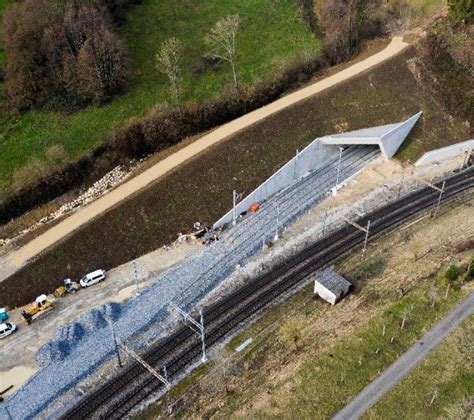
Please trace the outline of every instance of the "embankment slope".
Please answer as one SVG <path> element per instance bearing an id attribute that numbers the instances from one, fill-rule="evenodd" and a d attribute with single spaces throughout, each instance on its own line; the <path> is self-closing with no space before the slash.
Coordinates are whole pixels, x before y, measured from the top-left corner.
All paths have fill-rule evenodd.
<path id="1" fill-rule="evenodd" d="M 230 207 L 232 189 L 248 193 L 289 159 L 298 148 L 302 148 L 316 137 L 331 133 L 396 122 L 406 118 L 421 110 L 424 114 L 399 155 L 406 159 L 414 159 L 425 151 L 466 139 L 469 135 L 469 123 L 461 116 L 455 116 L 433 93 L 439 86 L 426 85 L 432 80 L 423 74 L 430 64 L 420 48 L 410 47 L 402 53 L 372 69 L 271 115 L 230 137 L 229 141 L 214 146 L 185 164 L 173 169 L 157 182 L 97 217 L 42 254 L 0 284 L 0 305 L 16 306 L 33 299 L 37 294 L 53 289 L 61 278 L 68 277 L 76 278 L 87 271 L 100 266 L 107 269 L 143 254 L 173 240 L 178 232 L 189 230 L 194 221 L 212 223 Z"/>

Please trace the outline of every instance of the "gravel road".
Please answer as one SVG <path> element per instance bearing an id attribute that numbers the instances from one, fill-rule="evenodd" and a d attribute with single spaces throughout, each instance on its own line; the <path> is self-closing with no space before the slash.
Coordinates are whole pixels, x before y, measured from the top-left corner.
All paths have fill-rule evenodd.
<path id="1" fill-rule="evenodd" d="M 401 37 L 394 37 L 389 45 L 381 51 L 343 70 L 283 97 L 269 104 L 221 126 L 215 130 L 159 162 L 153 166 L 70 216 L 6 257 L 0 258 L 0 282 L 19 269 L 29 260 L 57 242 L 93 218 L 150 184 L 187 160 L 236 133 L 267 117 L 361 73 L 377 65 L 403 51 L 409 44 L 405 43 Z"/>

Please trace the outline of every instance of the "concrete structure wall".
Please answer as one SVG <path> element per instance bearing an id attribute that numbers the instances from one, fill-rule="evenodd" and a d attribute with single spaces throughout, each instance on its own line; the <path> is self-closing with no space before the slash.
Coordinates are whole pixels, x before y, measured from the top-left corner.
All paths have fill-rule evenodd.
<path id="1" fill-rule="evenodd" d="M 378 145 L 386 159 L 392 158 L 420 117 L 423 112 L 419 112 L 410 118 L 400 123 L 391 124 L 323 137 L 315 140 L 281 168 L 250 194 L 236 205 L 235 213 L 237 216 L 241 213 L 248 210 L 252 204 L 263 201 L 279 191 L 291 185 L 310 171 L 316 170 L 338 157 L 339 152 L 338 145 Z M 216 228 L 233 220 L 233 209 L 232 209 L 216 222 L 213 227 Z"/>
<path id="2" fill-rule="evenodd" d="M 315 170 L 326 164 L 333 159 L 337 159 L 339 152 L 338 147 L 328 146 L 323 144 L 317 139 L 309 145 L 295 156 L 250 194 L 237 204 L 236 209 L 236 215 L 248 210 L 251 205 L 257 202 L 261 202 L 267 199 L 274 194 L 291 185 L 310 171 Z M 215 228 L 223 224 L 233 221 L 233 213 L 232 209 L 214 224 Z"/>
<path id="3" fill-rule="evenodd" d="M 426 165 L 439 161 L 453 157 L 457 155 L 461 155 L 466 153 L 472 153 L 474 149 L 474 139 L 471 139 L 464 142 L 426 152 L 422 157 L 415 162 L 415 166 L 419 166 Z"/>
<path id="4" fill-rule="evenodd" d="M 423 112 L 419 112 L 410 118 L 400 123 L 375 127 L 323 137 L 321 140 L 324 144 L 331 145 L 350 145 L 373 144 L 379 146 L 385 159 L 390 159 L 397 151 L 413 127 L 421 116 Z"/>
<path id="5" fill-rule="evenodd" d="M 315 282 L 314 293 L 321 297 L 324 300 L 334 305 L 336 304 L 336 297 L 334 293 L 333 293 L 317 282 Z"/>
<path id="6" fill-rule="evenodd" d="M 405 139 L 422 114 L 422 111 L 413 116 L 385 134 L 381 136 L 380 141 L 380 147 L 383 154 L 386 159 L 389 159 L 394 156 Z"/>

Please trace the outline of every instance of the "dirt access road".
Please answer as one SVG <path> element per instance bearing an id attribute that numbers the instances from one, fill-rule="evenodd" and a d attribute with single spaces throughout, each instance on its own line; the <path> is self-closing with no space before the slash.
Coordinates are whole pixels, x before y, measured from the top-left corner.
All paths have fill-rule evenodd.
<path id="1" fill-rule="evenodd" d="M 381 51 L 333 75 L 323 79 L 226 124 L 173 154 L 137 176 L 131 179 L 109 193 L 73 214 L 17 250 L 13 251 L 7 256 L 0 260 L 0 282 L 23 266 L 26 262 L 92 219 L 150 184 L 187 160 L 257 122 L 294 104 L 359 74 L 379 64 L 404 50 L 409 44 L 403 41 L 403 37 L 394 37 L 389 45 Z"/>
<path id="2" fill-rule="evenodd" d="M 365 413 L 383 397 L 388 392 L 402 380 L 405 376 L 422 362 L 430 352 L 436 348 L 460 323 L 474 313 L 474 292 L 471 292 L 465 300 L 455 308 L 433 328 L 411 347 L 374 381 L 367 386 L 356 398 L 332 418 L 335 420 L 359 419 Z"/>
<path id="3" fill-rule="evenodd" d="M 9 312 L 10 320 L 18 326 L 18 332 L 0 341 L 0 392 L 11 385 L 15 387 L 2 396 L 7 397 L 14 392 L 34 374 L 37 370 L 35 355 L 39 348 L 51 340 L 56 331 L 60 326 L 73 321 L 93 308 L 108 302 L 122 302 L 135 296 L 137 290 L 133 274 L 132 262 L 128 262 L 108 272 L 106 281 L 86 289 L 82 289 L 76 294 L 57 299 L 54 305 L 55 310 L 46 317 L 35 322 L 28 327 L 21 317 L 20 308 Z M 169 251 L 160 248 L 135 260 L 140 281 L 139 288 L 146 288 L 152 281 L 156 281 L 157 276 L 174 265 L 180 263 L 201 250 L 203 246 L 198 242 L 189 242 L 180 244 Z"/>

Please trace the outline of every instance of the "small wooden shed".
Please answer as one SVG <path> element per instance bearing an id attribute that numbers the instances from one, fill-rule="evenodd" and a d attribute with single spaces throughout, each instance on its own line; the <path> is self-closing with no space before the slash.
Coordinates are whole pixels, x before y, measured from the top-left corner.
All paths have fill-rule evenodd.
<path id="1" fill-rule="evenodd" d="M 314 293 L 326 301 L 334 305 L 346 295 L 348 294 L 352 286 L 352 284 L 330 268 L 327 268 L 315 275 Z"/>

